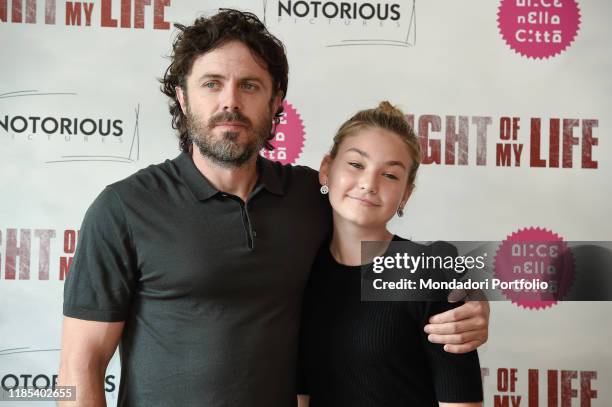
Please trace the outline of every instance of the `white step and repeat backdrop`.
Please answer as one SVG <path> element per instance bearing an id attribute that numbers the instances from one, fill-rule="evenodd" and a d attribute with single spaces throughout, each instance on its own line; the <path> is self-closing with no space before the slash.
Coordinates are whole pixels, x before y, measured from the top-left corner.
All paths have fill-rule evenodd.
<path id="1" fill-rule="evenodd" d="M 404 108 L 427 149 L 415 192 L 403 219 L 394 221 L 393 232 L 418 240 L 502 240 L 515 231 L 531 227 L 545 228 L 567 240 L 612 240 L 610 201 L 612 197 L 612 145 L 611 138 L 612 55 L 610 50 L 612 2 L 593 0 L 480 0 L 465 2 L 434 0 L 324 1 L 260 0 L 231 1 L 193 0 L 0 0 L 1 81 L 0 86 L 0 382 L 5 387 L 32 385 L 45 387 L 56 379 L 59 356 L 63 280 L 69 271 L 84 211 L 103 187 L 140 169 L 179 154 L 165 100 L 157 82 L 168 63 L 174 22 L 190 23 L 198 16 L 224 6 L 254 11 L 287 46 L 290 68 L 287 115 L 278 132 L 273 159 L 317 167 L 340 123 L 356 111 L 387 99 Z M 487 406 L 612 406 L 611 302 L 560 303 L 541 308 L 493 302 L 489 342 L 480 350 Z M 106 375 L 108 405 L 115 405 L 120 373 L 115 358 Z"/>

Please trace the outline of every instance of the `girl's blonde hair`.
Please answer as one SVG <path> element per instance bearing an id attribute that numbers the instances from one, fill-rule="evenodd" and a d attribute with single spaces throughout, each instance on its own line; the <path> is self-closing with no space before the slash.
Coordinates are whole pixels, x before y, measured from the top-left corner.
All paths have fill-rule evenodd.
<path id="1" fill-rule="evenodd" d="M 391 104 L 387 101 L 382 101 L 376 108 L 363 110 L 359 111 L 343 124 L 338 131 L 333 140 L 333 145 L 329 154 L 332 159 L 336 157 L 340 145 L 345 138 L 352 135 L 361 130 L 371 128 L 380 128 L 395 133 L 405 142 L 412 160 L 412 165 L 409 171 L 408 184 L 413 186 L 420 163 L 421 159 L 421 150 L 419 142 L 412 128 L 408 123 L 403 112 L 399 109 Z"/>

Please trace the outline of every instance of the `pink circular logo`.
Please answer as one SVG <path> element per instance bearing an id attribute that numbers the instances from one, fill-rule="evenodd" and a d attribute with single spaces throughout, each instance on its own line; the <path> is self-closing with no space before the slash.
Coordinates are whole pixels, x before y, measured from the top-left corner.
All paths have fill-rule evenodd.
<path id="1" fill-rule="evenodd" d="M 579 8 L 575 0 L 501 0 L 498 13 L 498 26 L 502 37 L 513 50 L 526 57 L 541 59 L 557 55 L 566 49 L 576 37 L 580 23 L 580 13 Z"/>
<path id="2" fill-rule="evenodd" d="M 293 164 L 301 154 L 304 145 L 305 133 L 303 123 L 299 114 L 293 106 L 286 101 L 283 102 L 284 112 L 276 128 L 275 137 L 270 142 L 275 148 L 272 150 L 261 149 L 260 154 L 264 157 L 273 161 L 277 161 L 283 164 Z"/>
<path id="3" fill-rule="evenodd" d="M 549 307 L 555 304 L 568 293 L 574 278 L 574 259 L 571 251 L 560 236 L 546 229 L 532 227 L 514 232 L 505 239 L 498 249 L 495 258 L 495 277 L 500 281 L 499 287 L 506 297 L 519 306 L 532 309 L 540 309 Z"/>

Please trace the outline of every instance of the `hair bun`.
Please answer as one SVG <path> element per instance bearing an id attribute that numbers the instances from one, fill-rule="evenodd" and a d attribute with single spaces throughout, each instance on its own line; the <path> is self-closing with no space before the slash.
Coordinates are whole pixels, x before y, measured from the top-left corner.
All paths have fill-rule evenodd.
<path id="1" fill-rule="evenodd" d="M 396 107 L 394 106 L 389 102 L 385 100 L 385 101 L 380 102 L 377 108 L 382 113 L 390 115 L 399 117 L 403 117 L 404 115 L 402 111 Z"/>

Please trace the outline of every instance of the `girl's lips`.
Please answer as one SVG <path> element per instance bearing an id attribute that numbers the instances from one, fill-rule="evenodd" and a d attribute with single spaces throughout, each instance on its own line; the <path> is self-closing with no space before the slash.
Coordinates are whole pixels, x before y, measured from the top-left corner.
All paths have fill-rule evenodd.
<path id="1" fill-rule="evenodd" d="M 376 203 L 365 198 L 355 197 L 348 195 L 346 195 L 350 198 L 354 200 L 356 200 L 363 204 L 367 206 L 380 206 L 380 204 Z"/>

